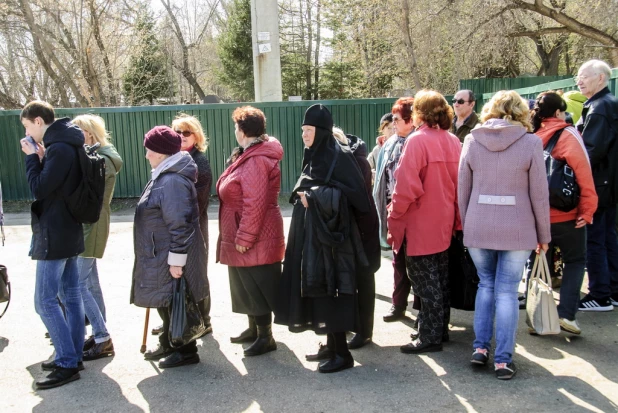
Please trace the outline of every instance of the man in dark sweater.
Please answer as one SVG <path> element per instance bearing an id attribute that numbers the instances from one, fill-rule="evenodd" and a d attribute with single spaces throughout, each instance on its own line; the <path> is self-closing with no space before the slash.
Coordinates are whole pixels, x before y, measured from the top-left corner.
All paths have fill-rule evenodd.
<path id="1" fill-rule="evenodd" d="M 28 135 L 20 141 L 22 150 L 26 155 L 26 170 L 28 182 L 35 200 L 31 207 L 31 223 L 33 234 L 29 256 L 37 260 L 35 294 L 35 308 L 49 332 L 56 351 L 55 360 L 42 364 L 42 369 L 52 371 L 46 378 L 36 382 L 36 389 L 46 389 L 60 386 L 80 378 L 79 370 L 83 368 L 81 363 L 84 340 L 84 311 L 78 281 L 77 256 L 84 251 L 82 224 L 74 219 L 67 207 L 65 200 L 78 186 L 82 178 L 77 151 L 84 143 L 83 132 L 66 118 L 56 120 L 52 106 L 43 101 L 33 101 L 24 107 L 21 113 L 21 121 Z M 58 295 L 64 296 L 66 319 L 57 300 Z"/>

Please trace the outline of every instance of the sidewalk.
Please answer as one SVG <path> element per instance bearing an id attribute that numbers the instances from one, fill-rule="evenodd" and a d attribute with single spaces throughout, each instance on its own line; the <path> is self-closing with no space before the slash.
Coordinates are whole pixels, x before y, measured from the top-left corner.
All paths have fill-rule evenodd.
<path id="1" fill-rule="evenodd" d="M 392 285 L 391 259 L 383 258 L 381 268 L 376 275 L 376 302 L 374 343 L 353 352 L 356 362 L 353 369 L 330 375 L 318 374 L 316 363 L 305 362 L 304 354 L 317 350 L 318 343 L 326 339 L 309 332 L 294 335 L 278 324 L 273 328 L 278 350 L 256 358 L 244 358 L 241 345 L 231 344 L 228 338 L 246 328 L 246 317 L 231 312 L 227 267 L 214 262 L 218 225 L 216 219 L 209 220 L 210 259 L 209 269 L 212 297 L 213 334 L 198 340 L 200 364 L 161 371 L 155 363 L 144 361 L 140 352 L 145 310 L 128 304 L 133 262 L 132 211 L 113 215 L 110 239 L 105 257 L 98 262 L 108 315 L 108 325 L 116 350 L 116 357 L 87 362 L 80 380 L 60 388 L 43 391 L 34 391 L 33 382 L 44 376 L 39 364 L 52 356 L 53 348 L 44 337 L 45 329 L 33 306 L 34 274 L 35 263 L 26 257 L 30 242 L 29 218 L 24 214 L 7 215 L 6 246 L 0 249 L 0 262 L 8 267 L 14 291 L 14 302 L 0 322 L 0 412 L 212 412 L 517 412 L 521 411 L 606 412 L 618 411 L 618 311 L 606 313 L 581 313 L 577 316 L 584 332 L 580 338 L 568 335 L 529 337 L 521 311 L 515 360 L 519 370 L 513 381 L 503 382 L 496 379 L 491 368 L 471 368 L 469 361 L 472 349 L 472 313 L 454 310 L 452 315 L 451 342 L 445 344 L 443 352 L 418 356 L 399 353 L 399 346 L 408 342 L 412 317 L 402 322 L 384 323 L 381 317 L 389 310 Z M 151 312 L 150 328 L 160 324 L 155 312 Z M 156 337 L 148 336 L 148 347 L 156 345 Z M 209 217 L 216 218 L 217 213 L 213 205 Z M 285 217 L 286 234 L 290 219 Z"/>

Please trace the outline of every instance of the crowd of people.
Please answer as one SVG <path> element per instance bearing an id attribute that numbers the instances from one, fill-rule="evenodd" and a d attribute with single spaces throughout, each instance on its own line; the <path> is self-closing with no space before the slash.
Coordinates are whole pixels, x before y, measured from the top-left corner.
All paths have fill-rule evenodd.
<path id="1" fill-rule="evenodd" d="M 284 149 L 277 139 L 266 134 L 266 118 L 261 110 L 245 105 L 232 113 L 237 144 L 215 186 L 220 203 L 216 261 L 228 266 L 232 312 L 248 315 L 248 328 L 229 340 L 233 343 L 250 343 L 243 351 L 246 358 L 277 350 L 271 323 L 283 324 L 293 333 L 311 330 L 327 339 L 307 360 L 319 361 L 318 372 L 331 373 L 354 367 L 353 351 L 371 342 L 374 334 L 375 273 L 380 267 L 382 250 L 393 250 L 393 282 L 392 309 L 382 318 L 388 323 L 405 317 L 411 291 L 417 315 L 409 343 L 400 347 L 402 353 L 416 354 L 440 351 L 449 339 L 450 303 L 448 250 L 454 238 L 463 238 L 480 279 L 476 295 L 471 363 L 484 366 L 492 356 L 497 379 L 510 379 L 517 372 L 513 359 L 519 314 L 518 289 L 537 253 L 559 246 L 562 256 L 563 278 L 558 309 L 561 329 L 571 334 L 582 334 L 575 315 L 579 311 L 610 311 L 618 302 L 618 246 L 615 226 L 618 197 L 618 102 L 607 87 L 612 70 L 603 61 L 593 60 L 580 67 L 576 82 L 585 100 L 575 128 L 566 121 L 567 102 L 559 92 L 544 92 L 536 98 L 531 111 L 527 101 L 513 91 L 498 91 L 477 116 L 473 91 L 458 90 L 450 106 L 442 94 L 427 89 L 397 100 L 389 113 L 381 117 L 376 147 L 370 152 L 364 141 L 337 128 L 327 107 L 319 103 L 307 109 L 302 123 L 303 157 L 299 178 L 289 199 L 293 210 L 287 241 L 278 200 Z M 57 387 L 80 378 L 83 362 L 114 355 L 97 268 L 108 240 L 111 195 L 123 163 L 105 130 L 103 119 L 93 115 L 56 119 L 52 106 L 36 100 L 25 107 L 20 115 L 28 137 L 22 140 L 29 185 L 36 200 L 32 206 L 32 259 L 37 260 L 35 305 L 56 349 L 55 359 L 41 366 L 52 373 L 35 384 L 38 389 Z M 158 360 L 162 369 L 200 362 L 195 337 L 177 347 L 170 342 L 170 303 L 178 279 L 183 278 L 202 318 L 204 335 L 212 332 L 208 275 L 208 201 L 213 177 L 206 153 L 208 142 L 198 118 L 181 114 L 170 126 L 156 126 L 145 135 L 143 145 L 153 172 L 136 207 L 134 226 L 134 264 L 130 302 L 140 307 L 156 308 L 164 324 L 152 330 L 159 335 L 159 346 L 145 353 L 145 360 Z M 105 193 L 100 221 L 83 226 L 70 212 L 64 200 L 80 185 L 79 147 L 96 144 L 105 162 Z M 550 156 L 569 164 L 581 191 L 577 206 L 567 212 L 550 206 L 544 148 L 555 135 L 560 137 Z M 589 278 L 588 294 L 579 300 L 586 267 Z M 84 315 L 92 325 L 92 335 L 85 337 Z"/>

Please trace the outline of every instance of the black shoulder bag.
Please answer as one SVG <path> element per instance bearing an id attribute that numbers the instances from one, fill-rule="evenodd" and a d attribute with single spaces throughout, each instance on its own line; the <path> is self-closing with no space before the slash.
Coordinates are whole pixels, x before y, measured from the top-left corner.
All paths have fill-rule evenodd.
<path id="1" fill-rule="evenodd" d="M 559 210 L 565 212 L 571 211 L 578 206 L 580 195 L 580 190 L 576 180 L 574 172 L 565 161 L 560 161 L 553 158 L 551 153 L 558 141 L 564 129 L 557 130 L 544 148 L 544 156 L 548 182 L 549 192 L 549 203 L 551 207 Z"/>

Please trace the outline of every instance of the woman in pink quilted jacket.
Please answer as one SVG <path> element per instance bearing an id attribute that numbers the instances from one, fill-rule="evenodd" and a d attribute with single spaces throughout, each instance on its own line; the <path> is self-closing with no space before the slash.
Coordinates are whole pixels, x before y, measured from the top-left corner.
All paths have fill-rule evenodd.
<path id="1" fill-rule="evenodd" d="M 232 116 L 235 126 L 236 139 L 239 145 L 233 152 L 227 168 L 217 182 L 217 193 L 220 201 L 219 218 L 219 238 L 217 244 L 217 262 L 228 265 L 233 312 L 247 314 L 250 326 L 238 336 L 230 338 L 232 343 L 253 342 L 244 351 L 244 356 L 255 356 L 276 350 L 276 344 L 272 335 L 272 313 L 275 305 L 281 273 L 281 264 L 285 251 L 285 242 L 282 217 L 278 202 L 281 176 L 279 164 L 283 157 L 283 148 L 277 139 L 266 135 L 266 119 L 262 111 L 254 107 L 246 106 L 235 109 Z"/>

